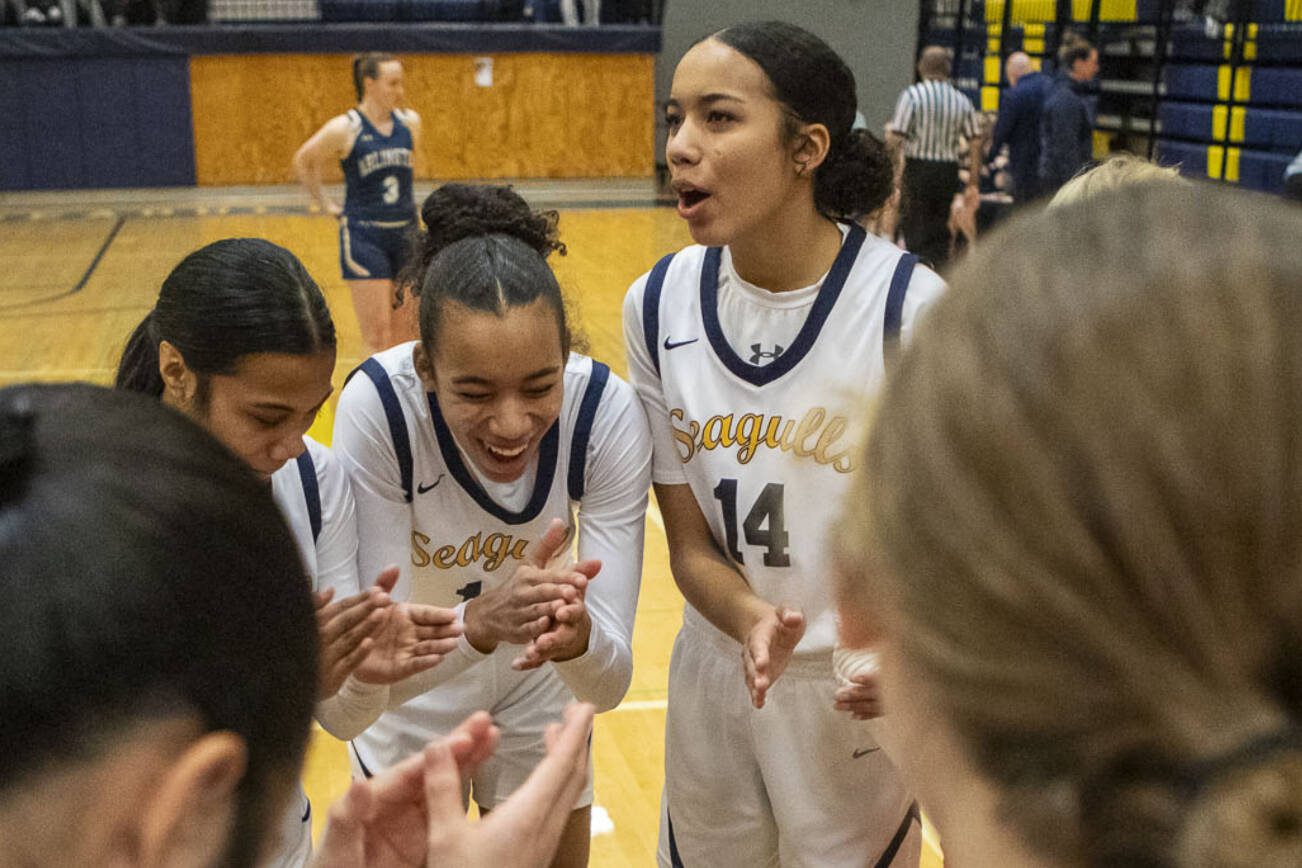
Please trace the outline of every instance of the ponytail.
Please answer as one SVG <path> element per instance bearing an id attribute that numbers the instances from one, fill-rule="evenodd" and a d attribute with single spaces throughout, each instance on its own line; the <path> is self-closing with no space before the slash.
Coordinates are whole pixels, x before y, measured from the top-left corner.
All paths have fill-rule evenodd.
<path id="1" fill-rule="evenodd" d="M 271 352 L 306 356 L 336 347 L 335 329 L 323 295 L 299 260 L 286 249 L 265 240 L 244 238 L 217 241 L 187 255 L 166 278 L 154 307 L 129 336 L 115 378 L 116 387 L 157 397 L 163 394 L 158 347 L 165 339 L 179 351 L 187 367 L 200 377 L 233 373 L 240 359 L 250 354 Z"/>
<path id="2" fill-rule="evenodd" d="M 814 202 L 820 212 L 834 218 L 855 219 L 875 212 L 885 204 L 894 192 L 894 168 L 884 143 L 865 129 L 852 130 L 841 142 L 834 141 L 823 162 L 814 172 Z"/>
<path id="3" fill-rule="evenodd" d="M 355 55 L 352 62 L 352 72 L 356 98 L 359 103 L 364 98 L 364 78 L 374 79 L 379 76 L 379 68 L 383 63 L 397 60 L 394 56 L 387 53 L 369 52 Z"/>
<path id="4" fill-rule="evenodd" d="M 159 368 L 158 340 L 155 327 L 155 313 L 152 309 L 137 326 L 128 339 L 119 362 L 114 384 L 116 388 L 142 393 L 154 397 L 161 397 L 164 385 Z"/>

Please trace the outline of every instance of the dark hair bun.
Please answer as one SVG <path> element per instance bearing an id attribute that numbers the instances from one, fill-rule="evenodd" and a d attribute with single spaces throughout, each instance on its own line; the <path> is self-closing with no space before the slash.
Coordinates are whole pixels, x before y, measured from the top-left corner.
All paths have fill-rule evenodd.
<path id="1" fill-rule="evenodd" d="M 411 242 L 408 263 L 398 278 L 399 287 L 419 288 L 424 273 L 435 256 L 446 247 L 465 238 L 493 235 L 506 235 L 522 241 L 545 258 L 555 251 L 565 256 L 566 246 L 557 239 L 558 214 L 554 211 L 534 211 L 522 197 L 508 186 L 495 186 L 448 183 L 431 192 L 420 208 L 425 229 L 416 231 Z"/>
<path id="2" fill-rule="evenodd" d="M 553 251 L 565 252 L 565 247 L 557 239 L 557 215 L 554 211 L 534 212 L 520 195 L 507 186 L 480 186 L 460 184 L 446 184 L 430 194 L 422 205 L 421 214 L 428 236 L 427 245 L 434 253 L 462 238 L 495 234 L 505 234 L 522 240 L 545 258 Z"/>
<path id="3" fill-rule="evenodd" d="M 852 130 L 842 143 L 834 143 L 814 176 L 815 200 L 821 210 L 833 216 L 853 219 L 876 211 L 888 201 L 894 191 L 894 174 L 892 162 L 883 142 L 866 130 Z"/>

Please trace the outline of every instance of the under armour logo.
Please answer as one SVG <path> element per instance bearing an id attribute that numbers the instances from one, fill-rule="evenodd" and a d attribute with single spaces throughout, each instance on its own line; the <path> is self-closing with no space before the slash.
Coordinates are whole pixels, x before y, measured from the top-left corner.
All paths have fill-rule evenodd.
<path id="1" fill-rule="evenodd" d="M 763 350 L 763 345 L 759 343 L 755 343 L 751 345 L 752 355 L 749 360 L 750 364 L 755 365 L 766 359 L 771 360 L 778 358 L 784 351 L 784 347 L 775 344 L 773 351 L 767 352 Z"/>

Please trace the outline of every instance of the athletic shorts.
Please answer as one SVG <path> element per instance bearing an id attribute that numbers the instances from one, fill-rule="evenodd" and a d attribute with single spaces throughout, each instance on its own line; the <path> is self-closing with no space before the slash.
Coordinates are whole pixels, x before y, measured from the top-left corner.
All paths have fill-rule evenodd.
<path id="1" fill-rule="evenodd" d="M 339 221 L 340 260 L 343 279 L 348 280 L 371 279 L 392 279 L 396 277 L 405 262 L 408 233 L 414 222 L 382 222 L 358 220 L 344 216 Z"/>
<path id="2" fill-rule="evenodd" d="M 687 622 L 677 636 L 671 658 L 666 736 L 666 779 L 657 862 L 663 867 L 802 866 L 825 868 L 876 866 L 918 866 L 921 849 L 921 831 L 916 808 L 893 765 L 870 732 L 871 726 L 833 708 L 836 686 L 830 654 L 796 658 L 768 692 L 763 710 L 752 707 L 745 685 L 739 644 L 711 627 Z"/>
<path id="3" fill-rule="evenodd" d="M 528 672 L 517 672 L 509 665 L 522 648 L 503 644 L 493 653 L 453 679 L 385 714 L 350 745 L 349 753 L 354 775 L 368 777 L 423 749 L 429 741 L 452 730 L 473 712 L 488 710 L 501 733 L 499 747 L 470 782 L 471 796 L 480 808 L 493 809 L 521 786 L 545 755 L 544 733 L 549 724 L 561 722 L 563 710 L 575 697 L 550 664 Z M 589 761 L 586 786 L 575 805 L 576 810 L 592 803 L 592 769 Z"/>

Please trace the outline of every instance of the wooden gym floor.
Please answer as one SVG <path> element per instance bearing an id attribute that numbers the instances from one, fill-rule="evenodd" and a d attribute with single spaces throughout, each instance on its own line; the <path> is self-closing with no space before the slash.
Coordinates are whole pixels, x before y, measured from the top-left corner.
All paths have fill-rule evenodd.
<path id="1" fill-rule="evenodd" d="M 8 194 L 0 202 L 0 385 L 36 380 L 84 380 L 108 385 L 126 337 L 151 307 L 163 278 L 186 253 L 221 237 L 258 236 L 283 245 L 298 255 L 326 293 L 340 335 L 335 387 L 364 356 L 348 294 L 339 272 L 336 234 L 332 220 L 306 212 L 304 195 L 290 188 L 209 188 L 205 189 Z M 634 636 L 633 684 L 622 705 L 597 719 L 594 738 L 596 805 L 591 863 L 595 866 L 648 866 L 654 864 L 662 774 L 664 713 L 669 656 L 683 604 L 670 576 L 663 529 L 654 504 L 649 512 L 644 574 Z M 516 187 L 536 206 L 561 209 L 560 232 L 570 254 L 552 261 L 594 355 L 625 374 L 621 319 L 622 300 L 628 284 L 665 253 L 691 242 L 674 211 L 659 206 L 651 181 L 582 182 L 523 182 Z M 347 786 L 348 768 L 343 745 L 317 729 L 305 776 L 318 832 L 329 804 Z M 333 416 L 333 399 L 310 433 L 328 444 Z M 922 864 L 933 868 L 941 862 L 929 840 Z"/>

